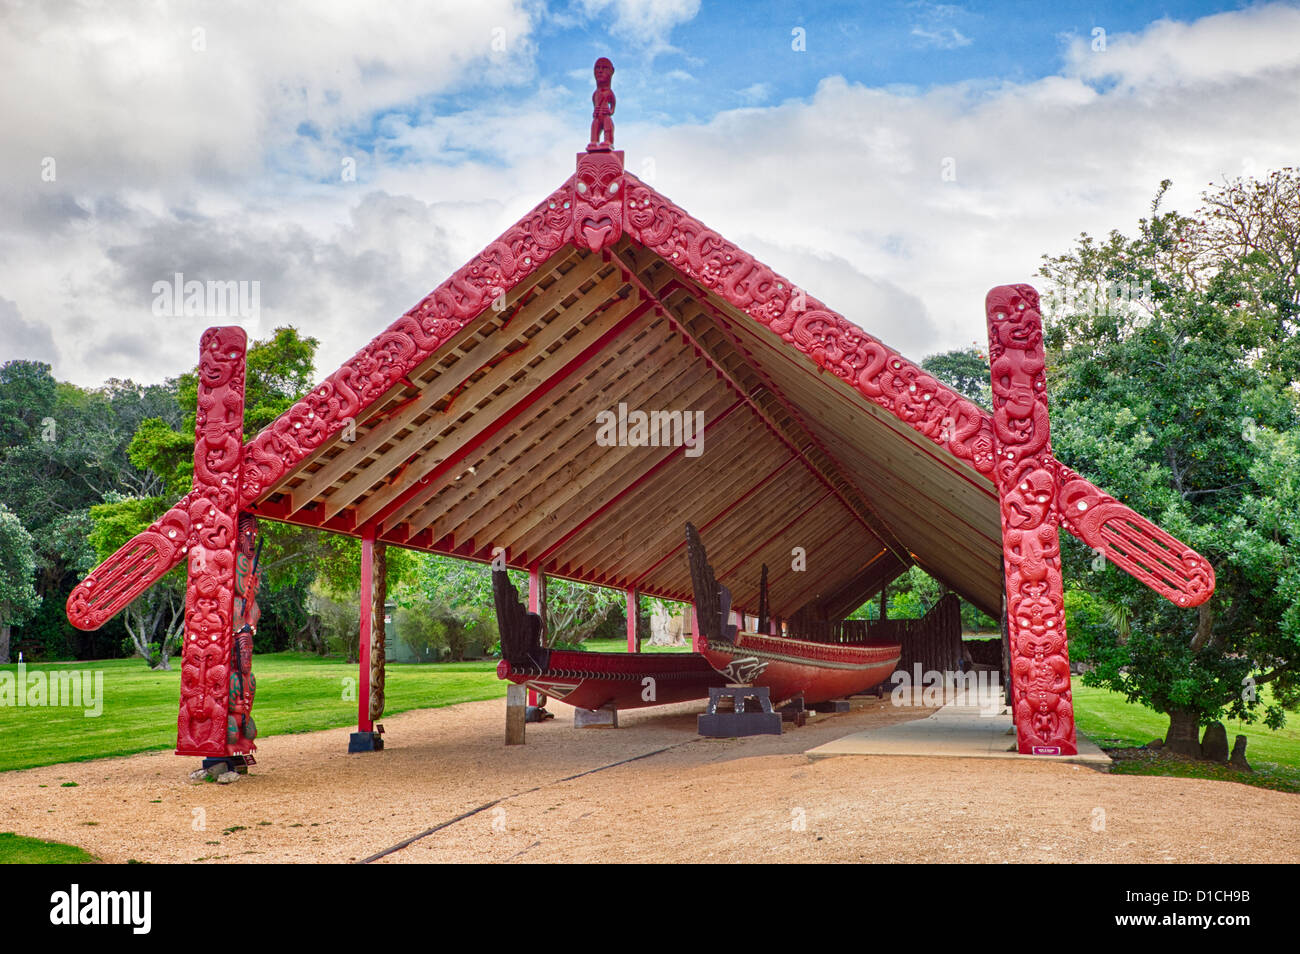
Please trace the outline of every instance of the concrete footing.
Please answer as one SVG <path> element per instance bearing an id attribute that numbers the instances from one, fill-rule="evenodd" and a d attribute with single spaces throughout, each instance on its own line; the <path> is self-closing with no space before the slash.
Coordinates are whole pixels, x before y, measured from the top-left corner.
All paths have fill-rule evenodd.
<path id="1" fill-rule="evenodd" d="M 574 728 L 601 727 L 618 728 L 617 708 L 610 706 L 594 710 L 575 708 L 574 715 Z"/>
<path id="2" fill-rule="evenodd" d="M 805 725 L 808 717 L 808 711 L 805 707 L 802 697 L 796 697 L 778 709 L 783 723 L 791 723 L 797 727 Z"/>
<path id="3" fill-rule="evenodd" d="M 849 701 L 844 699 L 836 699 L 811 704 L 807 707 L 816 713 L 842 713 L 849 712 L 851 708 Z"/>
<path id="4" fill-rule="evenodd" d="M 384 741 L 382 737 L 382 730 L 365 732 L 352 732 L 349 740 L 348 753 L 379 751 L 384 748 Z"/>

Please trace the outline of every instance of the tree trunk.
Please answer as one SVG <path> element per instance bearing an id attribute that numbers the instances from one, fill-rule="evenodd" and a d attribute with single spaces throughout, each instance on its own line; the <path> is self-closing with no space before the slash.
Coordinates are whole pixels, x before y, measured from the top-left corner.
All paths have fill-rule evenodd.
<path id="1" fill-rule="evenodd" d="M 6 664 L 10 661 L 9 657 L 11 637 L 11 626 L 9 622 L 0 623 L 0 664 Z"/>
<path id="2" fill-rule="evenodd" d="M 177 600 L 174 595 L 169 595 L 167 603 L 171 617 L 160 645 L 161 660 L 158 666 L 154 667 L 155 670 L 171 671 L 170 660 L 176 649 L 184 630 L 184 612 L 185 608 L 184 599 Z"/>
<path id="3" fill-rule="evenodd" d="M 674 616 L 662 605 L 655 603 L 652 607 L 652 612 L 650 618 L 650 632 L 649 645 L 673 646 L 682 645 L 683 624 L 679 618 Z"/>
<path id="4" fill-rule="evenodd" d="M 1193 652 L 1199 652 L 1213 643 L 1213 630 L 1215 615 L 1213 607 L 1214 598 L 1212 597 L 1201 604 L 1198 608 L 1198 621 L 1196 630 L 1190 645 Z"/>
<path id="5" fill-rule="evenodd" d="M 1187 710 L 1174 710 L 1169 712 L 1170 722 L 1165 738 L 1164 751 L 1195 758 L 1200 758 L 1199 727 L 1198 713 Z"/>

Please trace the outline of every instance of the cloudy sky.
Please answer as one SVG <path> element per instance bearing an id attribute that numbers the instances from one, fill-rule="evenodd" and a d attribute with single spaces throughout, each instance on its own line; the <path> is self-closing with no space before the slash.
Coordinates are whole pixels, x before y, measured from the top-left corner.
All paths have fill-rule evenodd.
<path id="1" fill-rule="evenodd" d="M 1207 184 L 1300 162 L 1300 7 L 1293 3 L 887 3 L 727 3 L 704 0 L 449 0 L 445 2 L 5 2 L 0 20 L 0 357 L 48 360 L 59 378 L 93 386 L 112 376 L 155 382 L 193 365 L 205 318 L 155 314 L 155 282 L 173 280 L 258 282 L 258 311 L 242 322 L 256 339 L 287 323 L 321 340 L 317 372 L 323 377 L 563 180 L 588 136 L 592 61 L 606 54 L 616 63 L 617 139 L 633 172 L 877 336 L 915 358 L 984 339 L 983 296 L 991 285 L 1034 279 L 1041 254 L 1065 252 L 1079 231 L 1131 230 L 1163 177 L 1174 180 L 1170 206 L 1190 211 Z"/>

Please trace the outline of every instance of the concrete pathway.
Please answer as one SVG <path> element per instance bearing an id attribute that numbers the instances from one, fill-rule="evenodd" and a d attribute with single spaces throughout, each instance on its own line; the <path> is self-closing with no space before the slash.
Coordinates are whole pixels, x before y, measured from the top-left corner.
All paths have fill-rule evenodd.
<path id="1" fill-rule="evenodd" d="M 1077 737 L 1079 754 L 1072 756 L 1031 756 L 1017 754 L 1015 733 L 1009 709 L 993 704 L 982 706 L 959 706 L 950 704 L 932 712 L 929 716 L 910 721 L 856 732 L 809 750 L 805 753 L 813 759 L 849 755 L 925 756 L 1063 761 L 1107 766 L 1112 761 L 1099 747 L 1080 733 Z"/>

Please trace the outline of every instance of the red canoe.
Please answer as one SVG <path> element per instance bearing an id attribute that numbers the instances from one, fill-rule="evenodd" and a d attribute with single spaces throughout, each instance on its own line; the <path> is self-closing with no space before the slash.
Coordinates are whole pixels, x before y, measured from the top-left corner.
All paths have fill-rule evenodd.
<path id="1" fill-rule="evenodd" d="M 897 643 L 875 643 L 855 644 L 821 643 L 740 631 L 733 642 L 709 640 L 703 654 L 713 668 L 728 676 L 729 681 L 768 687 L 771 700 L 775 706 L 802 695 L 806 705 L 827 701 L 870 689 L 891 676 L 901 656 L 901 645 Z"/>

